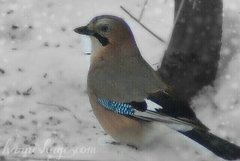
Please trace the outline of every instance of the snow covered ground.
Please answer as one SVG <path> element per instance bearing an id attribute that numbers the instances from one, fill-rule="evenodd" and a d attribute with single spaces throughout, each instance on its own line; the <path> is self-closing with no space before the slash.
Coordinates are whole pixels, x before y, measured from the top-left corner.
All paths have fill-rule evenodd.
<path id="1" fill-rule="evenodd" d="M 166 136 L 156 145 L 147 147 L 142 150 L 136 150 L 124 145 L 114 145 L 110 136 L 106 135 L 93 115 L 86 93 L 86 77 L 89 65 L 89 57 L 83 53 L 88 52 L 86 39 L 71 31 L 76 27 L 86 24 L 92 17 L 102 14 L 110 14 L 123 17 L 129 24 L 133 31 L 143 56 L 156 69 L 156 64 L 161 58 L 163 52 L 167 45 L 160 42 L 150 35 L 123 12 L 118 6 L 122 5 L 138 17 L 144 2 L 143 0 L 134 0 L 130 1 L 124 0 L 115 1 L 111 0 L 21 0 L 0 0 L 0 134 L 0 160 L 8 159 L 13 160 L 26 157 L 22 160 L 45 160 L 53 158 L 61 159 L 120 160 L 169 161 L 198 161 L 221 160 L 202 148 L 195 148 L 183 141 L 177 141 L 177 138 L 166 141 Z M 199 118 L 216 134 L 235 143 L 240 145 L 240 127 L 238 123 L 240 114 L 240 46 L 240 4 L 239 0 L 224 1 L 224 16 L 223 43 L 218 77 L 213 87 L 205 88 L 193 101 L 193 106 Z M 148 26 L 165 40 L 168 40 L 172 29 L 173 11 L 174 5 L 172 0 L 149 0 L 142 22 Z"/>

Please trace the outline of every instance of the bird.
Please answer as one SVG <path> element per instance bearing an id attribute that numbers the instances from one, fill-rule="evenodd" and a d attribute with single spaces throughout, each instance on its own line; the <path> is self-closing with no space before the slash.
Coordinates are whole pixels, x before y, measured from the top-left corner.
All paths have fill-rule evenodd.
<path id="1" fill-rule="evenodd" d="M 181 134 L 187 137 L 201 145 L 219 157 L 228 160 L 235 160 L 240 158 L 240 147 L 221 138 L 210 132 L 209 128 L 202 123 L 196 116 L 189 103 L 179 98 L 174 91 L 148 63 L 144 59 L 141 54 L 129 25 L 121 18 L 112 15 L 102 15 L 94 17 L 86 26 L 77 27 L 73 30 L 77 33 L 90 36 L 92 45 L 92 50 L 89 70 L 87 78 L 87 89 L 90 103 L 94 113 L 100 124 L 106 132 L 114 139 L 122 143 L 138 147 L 147 140 L 149 129 L 154 124 L 163 124 Z"/>

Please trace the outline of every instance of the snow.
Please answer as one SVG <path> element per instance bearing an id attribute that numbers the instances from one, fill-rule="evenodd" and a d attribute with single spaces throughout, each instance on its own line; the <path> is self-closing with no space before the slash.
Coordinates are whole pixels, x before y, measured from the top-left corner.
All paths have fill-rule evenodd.
<path id="1" fill-rule="evenodd" d="M 73 0 L 66 1 L 62 0 L 55 1 L 47 0 L 0 0 L 0 124 L 0 156 L 15 160 L 22 157 L 29 160 L 36 158 L 48 159 L 52 158 L 63 159 L 117 160 L 172 161 L 176 160 L 181 161 L 221 160 L 200 146 L 194 145 L 182 136 L 175 134 L 171 136 L 163 131 L 159 132 L 160 140 L 154 144 L 139 150 L 123 145 L 116 145 L 112 143 L 113 139 L 103 131 L 92 112 L 86 92 L 86 78 L 89 65 L 89 56 L 84 54 L 90 52 L 89 41 L 73 32 L 74 28 L 86 24 L 93 16 L 104 14 L 116 15 L 124 18 L 132 29 L 139 47 L 144 57 L 155 69 L 168 43 L 161 43 L 148 33 L 122 11 L 119 6 L 122 5 L 129 10 L 136 16 L 140 14 L 144 1 L 132 1 L 122 0 L 118 1 L 104 0 L 100 2 L 96 0 L 81 1 Z M 218 75 L 213 87 L 205 87 L 193 101 L 193 106 L 198 116 L 214 133 L 235 143 L 240 145 L 240 127 L 238 123 L 240 112 L 240 76 L 239 72 L 240 66 L 240 52 L 239 48 L 240 34 L 239 30 L 240 26 L 239 10 L 240 2 L 236 0 L 224 1 L 224 17 L 223 40 L 220 65 Z M 154 32 L 168 42 L 173 24 L 173 13 L 174 5 L 172 0 L 157 0 L 148 2 L 142 21 Z"/>

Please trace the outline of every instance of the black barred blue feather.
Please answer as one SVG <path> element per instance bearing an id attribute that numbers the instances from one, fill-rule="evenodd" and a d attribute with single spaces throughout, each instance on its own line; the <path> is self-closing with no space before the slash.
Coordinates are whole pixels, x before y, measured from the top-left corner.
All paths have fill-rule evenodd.
<path id="1" fill-rule="evenodd" d="M 146 121 L 152 121 L 161 122 L 169 124 L 169 126 L 176 130 L 184 131 L 189 130 L 196 126 L 193 123 L 186 120 L 182 120 L 178 118 L 175 118 L 171 116 L 169 116 L 161 112 L 162 107 L 155 103 L 151 101 L 147 100 L 143 102 L 137 103 L 136 102 L 132 103 L 123 103 L 110 100 L 106 99 L 99 98 L 98 101 L 101 105 L 107 109 L 119 114 L 130 117 L 132 117 Z"/>
<path id="2" fill-rule="evenodd" d="M 132 105 L 124 103 L 120 103 L 118 102 L 105 99 L 98 99 L 98 101 L 101 105 L 110 110 L 116 113 L 123 115 L 134 115 L 134 109 Z"/>

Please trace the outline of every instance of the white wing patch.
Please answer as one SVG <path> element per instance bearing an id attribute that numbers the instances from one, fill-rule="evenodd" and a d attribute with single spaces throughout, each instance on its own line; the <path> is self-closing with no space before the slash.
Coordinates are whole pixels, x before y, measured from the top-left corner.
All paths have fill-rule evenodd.
<path id="1" fill-rule="evenodd" d="M 145 99 L 145 101 L 147 104 L 147 110 L 152 111 L 156 111 L 156 109 L 163 109 L 162 106 L 159 105 L 147 99 Z"/>
<path id="2" fill-rule="evenodd" d="M 188 131 L 193 129 L 193 128 L 192 124 L 179 119 L 168 116 L 158 111 L 164 108 L 163 107 L 151 101 L 146 99 L 145 101 L 147 104 L 147 110 L 143 112 L 135 110 L 134 113 L 134 117 L 144 119 L 142 120 L 151 121 L 155 121 L 165 123 L 171 128 L 178 131 Z"/>

